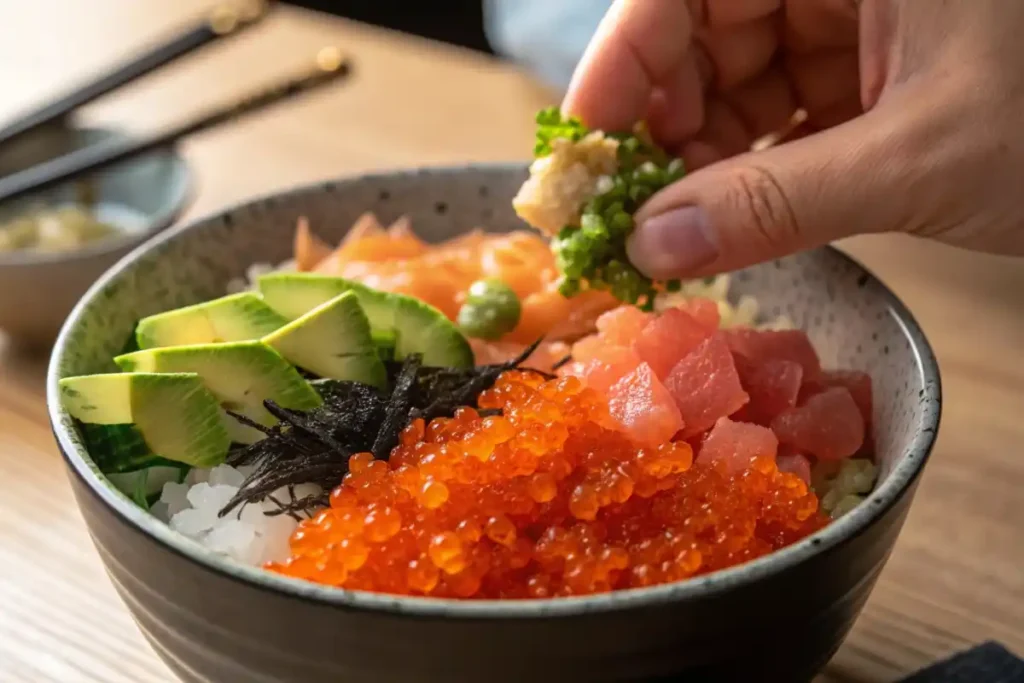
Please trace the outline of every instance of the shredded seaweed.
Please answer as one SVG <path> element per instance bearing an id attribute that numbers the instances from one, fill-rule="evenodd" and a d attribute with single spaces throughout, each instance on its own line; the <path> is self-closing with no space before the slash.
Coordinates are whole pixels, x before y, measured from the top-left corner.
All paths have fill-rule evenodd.
<path id="1" fill-rule="evenodd" d="M 432 420 L 439 417 L 451 417 L 460 406 L 476 407 L 479 395 L 492 386 L 502 373 L 519 367 L 538 348 L 539 340 L 507 363 L 464 369 L 424 367 L 420 355 L 409 356 L 401 362 L 387 361 L 389 391 L 385 392 L 371 386 L 352 381 L 316 380 L 314 384 L 324 401 L 323 405 L 310 411 L 297 411 L 284 408 L 270 400 L 264 402 L 265 407 L 279 422 L 270 428 L 239 414 L 229 413 L 238 421 L 263 433 L 265 437 L 258 442 L 233 449 L 225 460 L 228 465 L 253 467 L 237 493 L 219 513 L 223 517 L 241 505 L 269 500 L 278 508 L 265 514 L 286 514 L 298 518 L 328 504 L 330 491 L 337 486 L 348 471 L 348 461 L 355 453 L 370 452 L 378 459 L 386 460 L 398 444 L 402 430 L 415 419 Z M 321 493 L 296 498 L 294 487 L 302 484 L 317 484 Z M 280 500 L 272 494 L 282 488 L 288 488 L 290 501 Z M 499 415 L 501 410 L 486 410 L 482 414 Z M 553 375 L 530 369 L 549 378 Z"/>
<path id="2" fill-rule="evenodd" d="M 420 356 L 412 356 L 405 363 L 394 385 L 383 421 L 375 437 L 371 451 L 376 459 L 388 459 L 393 448 L 398 444 L 400 433 L 408 423 L 413 399 L 413 389 L 416 383 L 417 374 L 422 364 Z"/>
<path id="3" fill-rule="evenodd" d="M 555 362 L 552 366 L 552 370 L 557 370 L 570 363 L 573 359 L 570 353 L 559 360 Z"/>

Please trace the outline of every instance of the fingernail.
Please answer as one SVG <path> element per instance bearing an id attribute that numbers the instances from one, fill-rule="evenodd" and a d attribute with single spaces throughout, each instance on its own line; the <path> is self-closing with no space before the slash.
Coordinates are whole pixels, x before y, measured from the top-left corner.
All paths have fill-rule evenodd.
<path id="1" fill-rule="evenodd" d="M 627 245 L 629 258 L 634 265 L 649 276 L 658 279 L 682 277 L 694 270 L 710 263 L 718 256 L 718 249 L 714 241 L 708 216 L 701 207 L 687 205 L 647 219 L 636 228 Z"/>

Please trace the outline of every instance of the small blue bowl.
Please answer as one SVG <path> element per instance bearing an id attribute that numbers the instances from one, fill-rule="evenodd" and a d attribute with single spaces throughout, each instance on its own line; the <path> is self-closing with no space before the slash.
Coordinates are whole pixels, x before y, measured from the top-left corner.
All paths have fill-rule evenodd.
<path id="1" fill-rule="evenodd" d="M 171 149 L 155 151 L 118 165 L 97 175 L 90 187 L 99 217 L 118 228 L 117 234 L 73 251 L 47 253 L 28 251 L 0 252 L 0 329 L 21 345 L 42 346 L 51 343 L 75 304 L 93 282 L 128 252 L 158 232 L 170 226 L 188 205 L 192 195 L 191 173 L 185 161 Z M 58 125 L 45 128 L 25 139 L 17 139 L 0 153 L 0 175 L 12 172 L 54 156 L 87 146 L 124 138 L 125 134 L 116 130 L 96 128 L 70 128 Z M 0 206 L 0 223 L 33 206 L 57 206 L 77 203 L 77 186 L 71 182 L 11 205 Z"/>
<path id="2" fill-rule="evenodd" d="M 72 313 L 57 342 L 48 375 L 49 412 L 79 506 L 115 586 L 158 654 L 185 681 L 307 682 L 326 681 L 410 683 L 616 681 L 784 682 L 809 680 L 835 652 L 863 606 L 896 541 L 936 435 L 940 414 L 940 383 L 935 358 L 914 319 L 897 298 L 864 269 L 836 250 L 824 249 L 758 266 L 736 274 L 734 295 L 754 294 L 769 314 L 785 314 L 811 334 L 826 366 L 868 370 L 875 380 L 875 434 L 882 481 L 862 505 L 817 534 L 764 558 L 685 582 L 595 596 L 544 601 L 460 601 L 398 597 L 332 589 L 229 563 L 169 529 L 109 485 L 91 460 L 60 402 L 56 384 L 61 377 L 112 370 L 111 361 L 140 317 L 221 295 L 253 263 L 277 263 L 289 258 L 295 220 L 304 215 L 324 238 L 338 241 L 363 211 L 373 210 L 386 222 L 408 214 L 420 236 L 439 241 L 481 225 L 496 231 L 521 227 L 509 203 L 526 172 L 520 164 L 405 171 L 337 181 L 263 198 L 168 233 L 130 254 L 93 286 Z"/>

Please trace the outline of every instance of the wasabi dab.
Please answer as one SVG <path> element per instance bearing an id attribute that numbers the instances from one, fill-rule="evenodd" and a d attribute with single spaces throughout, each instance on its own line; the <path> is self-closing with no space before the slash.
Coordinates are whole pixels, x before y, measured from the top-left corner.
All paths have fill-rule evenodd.
<path id="1" fill-rule="evenodd" d="M 458 326 L 465 335 L 474 338 L 495 341 L 514 329 L 518 323 L 521 315 L 521 304 L 515 292 L 502 279 L 490 278 L 474 282 L 468 291 L 466 300 L 460 308 L 457 319 Z"/>
<path id="2" fill-rule="evenodd" d="M 585 289 L 607 290 L 619 300 L 649 310 L 653 308 L 655 296 L 661 289 L 672 291 L 678 289 L 680 282 L 655 283 L 630 264 L 626 252 L 626 240 L 634 227 L 633 215 L 654 193 L 682 177 L 685 171 L 682 160 L 672 158 L 654 145 L 642 124 L 638 124 L 632 133 L 606 133 L 587 129 L 578 119 L 563 117 L 556 107 L 538 112 L 536 142 L 530 176 L 512 202 L 517 214 L 534 227 L 552 237 L 551 245 L 562 277 L 558 291 L 568 298 Z"/>

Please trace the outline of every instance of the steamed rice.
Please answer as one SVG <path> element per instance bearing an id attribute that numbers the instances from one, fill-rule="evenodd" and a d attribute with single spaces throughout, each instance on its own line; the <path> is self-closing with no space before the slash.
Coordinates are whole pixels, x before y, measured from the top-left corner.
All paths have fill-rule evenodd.
<path id="1" fill-rule="evenodd" d="M 259 505 L 245 504 L 222 517 L 218 513 L 234 497 L 251 468 L 220 465 L 210 469 L 197 468 L 190 471 L 183 483 L 169 482 L 164 485 L 159 501 L 152 506 L 151 513 L 166 523 L 174 530 L 198 542 L 214 553 L 228 557 L 241 563 L 258 566 L 270 561 L 281 561 L 289 555 L 288 541 L 297 524 L 297 520 L 285 514 L 266 514 L 279 512 L 279 507 L 270 498 L 286 504 L 292 500 L 319 493 L 320 489 L 315 486 L 298 486 L 291 493 L 286 487 L 278 490 Z"/>

